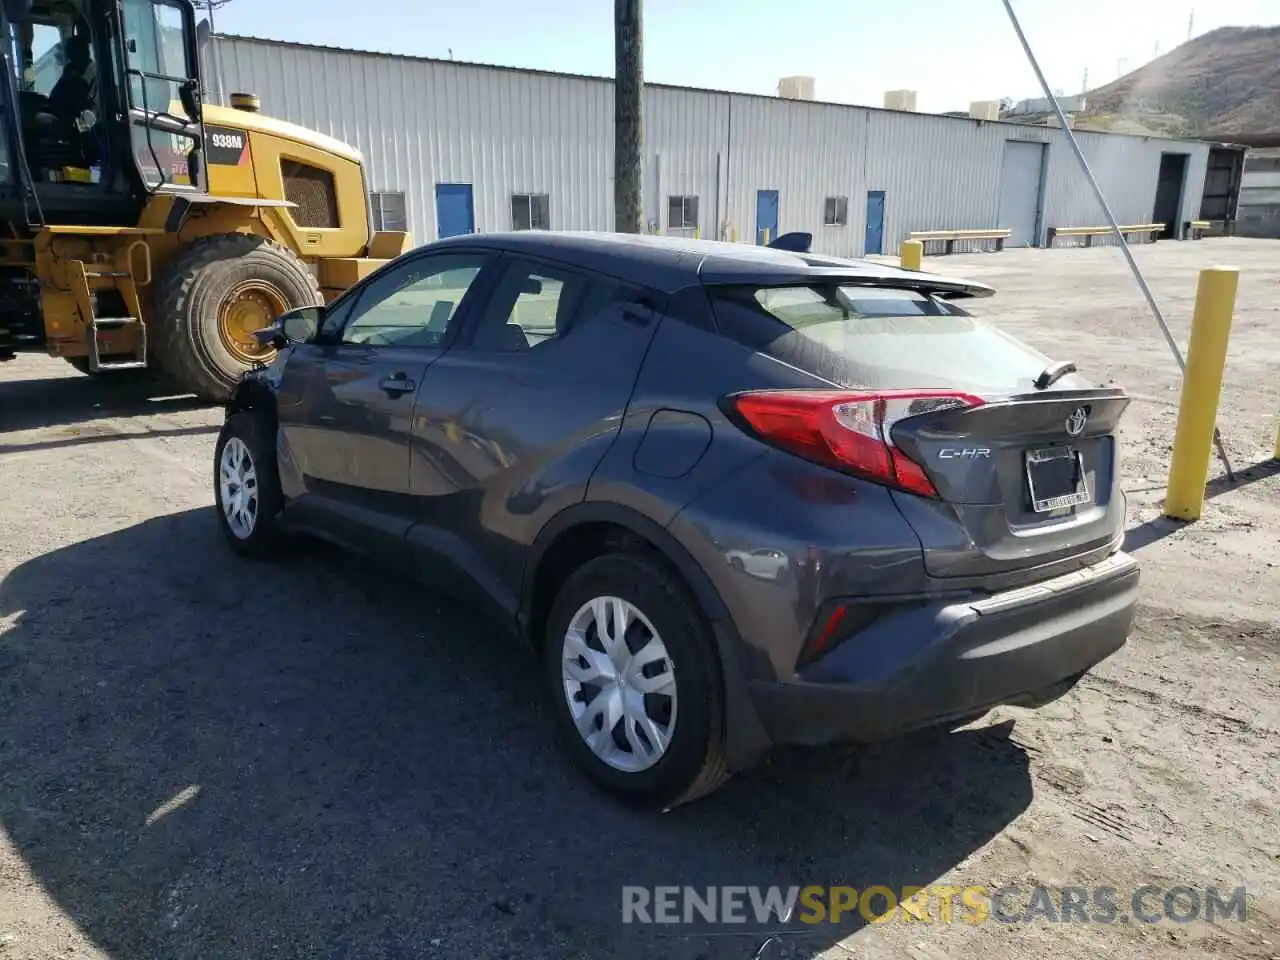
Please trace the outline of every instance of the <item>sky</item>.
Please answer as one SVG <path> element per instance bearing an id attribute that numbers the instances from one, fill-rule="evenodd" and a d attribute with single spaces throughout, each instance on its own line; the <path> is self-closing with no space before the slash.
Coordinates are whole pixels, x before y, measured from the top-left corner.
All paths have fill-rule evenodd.
<path id="1" fill-rule="evenodd" d="M 644 0 L 644 68 L 646 81 L 772 95 L 780 77 L 797 74 L 815 77 L 818 100 L 880 106 L 885 89 L 916 89 L 920 111 L 967 110 L 970 101 L 1041 96 L 1000 0 Z M 234 0 L 214 13 L 216 31 L 308 43 L 599 76 L 613 76 L 612 0 L 321 0 Z M 1189 25 L 1196 36 L 1221 26 L 1280 25 L 1279 0 L 1016 0 L 1015 8 L 1051 86 L 1065 94 L 1077 93 L 1103 84 L 1187 40 Z"/>

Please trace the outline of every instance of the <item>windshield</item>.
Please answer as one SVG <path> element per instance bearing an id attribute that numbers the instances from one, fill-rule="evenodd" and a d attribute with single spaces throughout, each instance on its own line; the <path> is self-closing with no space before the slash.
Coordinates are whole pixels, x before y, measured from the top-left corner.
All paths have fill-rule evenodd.
<path id="1" fill-rule="evenodd" d="M 739 287 L 714 290 L 712 298 L 721 332 L 748 346 L 844 386 L 888 389 L 938 386 L 984 392 L 1011 392 L 1027 388 L 1048 362 L 1048 358 L 946 300 L 909 290 L 842 285 L 806 285 L 762 288 Z"/>

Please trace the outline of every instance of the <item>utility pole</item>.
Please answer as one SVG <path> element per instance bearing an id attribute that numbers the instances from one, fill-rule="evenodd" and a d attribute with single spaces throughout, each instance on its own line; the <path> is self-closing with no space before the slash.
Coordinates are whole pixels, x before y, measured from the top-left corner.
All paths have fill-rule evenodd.
<path id="1" fill-rule="evenodd" d="M 224 5 L 228 0 L 218 3 L 213 0 L 207 0 L 207 4 L 209 27 L 209 52 L 213 68 L 216 105 L 223 105 L 225 101 L 223 85 L 222 67 L 218 48 L 218 44 L 214 22 L 214 10 L 217 6 Z"/>
<path id="2" fill-rule="evenodd" d="M 615 0 L 615 78 L 614 82 L 615 162 L 614 204 L 615 208 L 615 231 L 622 233 L 640 233 L 642 229 L 642 145 L 643 141 L 642 120 L 643 85 L 642 50 L 642 0 Z"/>
<path id="3" fill-rule="evenodd" d="M 1192 39 L 1194 27 L 1194 21 L 1195 11 L 1192 7 L 1189 14 L 1187 37 L 1188 42 Z"/>

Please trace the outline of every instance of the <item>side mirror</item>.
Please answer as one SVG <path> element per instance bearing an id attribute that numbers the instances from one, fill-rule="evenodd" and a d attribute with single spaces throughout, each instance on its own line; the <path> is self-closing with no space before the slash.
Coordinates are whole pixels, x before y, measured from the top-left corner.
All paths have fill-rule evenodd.
<path id="1" fill-rule="evenodd" d="M 256 332 L 255 336 L 265 345 L 270 345 L 278 349 L 293 344 L 304 344 L 313 342 L 316 338 L 325 312 L 325 306 L 307 306 L 293 309 L 281 315 L 272 326 Z"/>
<path id="2" fill-rule="evenodd" d="M 324 306 L 308 306 L 288 311 L 279 318 L 278 324 L 288 343 L 296 343 L 303 344 L 312 342 L 318 334 L 325 310 Z"/>

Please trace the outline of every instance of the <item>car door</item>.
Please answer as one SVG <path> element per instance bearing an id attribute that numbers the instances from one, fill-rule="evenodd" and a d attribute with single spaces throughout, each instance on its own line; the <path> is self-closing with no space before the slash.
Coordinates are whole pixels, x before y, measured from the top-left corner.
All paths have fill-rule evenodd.
<path id="1" fill-rule="evenodd" d="M 298 523 L 353 547 L 381 553 L 403 553 L 403 539 L 414 515 L 409 491 L 410 443 L 416 394 L 429 367 L 445 352 L 465 316 L 473 286 L 491 258 L 487 252 L 470 250 L 412 256 L 385 269 L 326 313 L 317 342 L 296 347 L 285 365 L 278 397 L 279 424 L 292 474 L 301 478 L 302 495 L 290 509 Z"/>
<path id="2" fill-rule="evenodd" d="M 605 276 L 530 258 L 505 257 L 487 299 L 470 313 L 458 344 L 434 366 L 418 397 L 409 483 L 418 518 L 407 539 L 415 558 L 434 581 L 472 598 L 487 599 L 513 614 L 523 569 L 524 551 L 550 515 L 584 498 L 590 475 L 616 437 L 657 320 L 644 291 Z"/>

